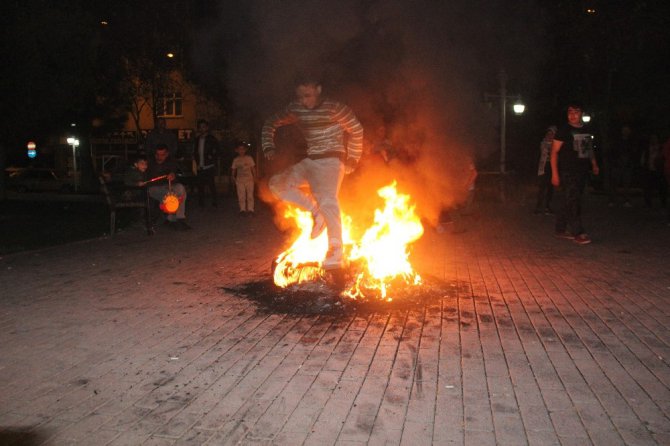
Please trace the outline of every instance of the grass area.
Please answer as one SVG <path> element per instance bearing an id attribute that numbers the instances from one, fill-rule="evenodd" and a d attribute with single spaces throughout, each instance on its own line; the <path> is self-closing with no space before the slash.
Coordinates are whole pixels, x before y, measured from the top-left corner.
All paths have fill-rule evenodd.
<path id="1" fill-rule="evenodd" d="M 40 201 L 20 201 L 8 200 L 0 203 L 0 255 L 15 252 L 34 249 L 102 236 L 109 232 L 109 213 L 106 205 L 100 202 L 62 202 Z"/>

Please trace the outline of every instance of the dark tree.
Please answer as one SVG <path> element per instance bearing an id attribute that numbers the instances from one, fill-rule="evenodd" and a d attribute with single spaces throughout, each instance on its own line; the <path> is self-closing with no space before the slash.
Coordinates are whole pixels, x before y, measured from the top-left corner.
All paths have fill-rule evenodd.
<path id="1" fill-rule="evenodd" d="M 117 2 L 76 0 L 53 2 L 45 0 L 15 0 L 3 3 L 2 47 L 5 61 L 0 67 L 3 120 L 0 125 L 0 167 L 4 173 L 3 160 L 23 157 L 27 140 L 36 140 L 39 147 L 54 135 L 63 135 L 73 122 L 84 147 L 86 138 L 94 132 L 104 133 L 121 127 L 129 112 L 136 117 L 141 107 L 151 107 L 155 117 L 158 113 L 159 99 L 175 87 L 169 74 L 177 68 L 188 78 L 190 74 L 190 51 L 196 22 L 206 17 L 214 2 L 193 2 L 182 0 L 122 0 Z M 0 182 L 0 195 L 5 190 Z"/>

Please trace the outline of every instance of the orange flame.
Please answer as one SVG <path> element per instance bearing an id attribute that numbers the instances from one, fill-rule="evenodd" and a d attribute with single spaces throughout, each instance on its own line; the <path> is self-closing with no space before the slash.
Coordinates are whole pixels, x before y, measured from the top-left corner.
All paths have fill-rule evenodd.
<path id="1" fill-rule="evenodd" d="M 382 298 L 387 298 L 387 288 L 397 279 L 402 279 L 402 283 L 417 285 L 421 282 L 420 276 L 414 272 L 409 260 L 408 245 L 419 239 L 423 234 L 423 227 L 415 211 L 415 206 L 409 206 L 410 196 L 403 194 L 397 194 L 395 182 L 378 190 L 378 195 L 385 200 L 385 206 L 383 210 L 376 209 L 374 223 L 364 234 L 359 244 L 353 246 L 349 259 L 354 260 L 363 260 L 364 268 L 357 274 L 354 286 L 349 290 L 345 291 L 345 295 L 353 298 L 364 297 L 364 289 L 378 290 Z"/>
<path id="2" fill-rule="evenodd" d="M 310 213 L 293 207 L 288 207 L 283 218 L 292 219 L 300 231 L 298 237 L 288 249 L 281 253 L 275 261 L 274 282 L 278 287 L 285 287 L 295 283 L 302 283 L 316 280 L 322 277 L 324 273 L 321 268 L 321 260 L 325 257 L 328 247 L 328 240 L 325 230 L 318 238 L 311 239 L 311 233 L 313 221 Z"/>
<path id="3" fill-rule="evenodd" d="M 343 215 L 343 241 L 345 248 L 345 254 L 351 265 L 351 269 L 354 274 L 354 281 L 350 288 L 344 291 L 342 295 L 356 299 L 376 294 L 384 299 L 391 300 L 388 296 L 389 290 L 397 284 L 415 286 L 421 283 L 421 277 L 414 272 L 409 259 L 408 246 L 423 236 L 423 227 L 415 211 L 415 206 L 410 204 L 410 196 L 398 193 L 395 182 L 378 190 L 378 194 L 385 202 L 383 209 L 375 210 L 374 223 L 364 233 L 360 240 L 355 241 L 351 239 L 352 218 Z M 280 254 L 275 262 L 274 281 L 277 286 L 286 287 L 292 284 L 318 280 L 325 277 L 325 273 L 321 267 L 321 263 L 328 249 L 328 239 L 325 232 L 315 239 L 310 238 L 312 223 L 311 214 L 294 208 L 289 208 L 283 217 L 293 220 L 299 231 L 298 237 L 288 249 Z"/>

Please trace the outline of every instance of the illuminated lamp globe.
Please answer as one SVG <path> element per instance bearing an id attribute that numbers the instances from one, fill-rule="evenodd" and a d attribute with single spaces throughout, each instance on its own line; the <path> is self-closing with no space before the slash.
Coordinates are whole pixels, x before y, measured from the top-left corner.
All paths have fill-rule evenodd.
<path id="1" fill-rule="evenodd" d="M 169 193 L 163 198 L 160 206 L 164 213 L 168 214 L 172 214 L 176 213 L 179 207 L 179 198 L 175 194 Z"/>
<path id="2" fill-rule="evenodd" d="M 520 115 L 524 113 L 526 105 L 521 102 L 522 101 L 517 101 L 513 106 L 513 110 L 516 115 Z"/>

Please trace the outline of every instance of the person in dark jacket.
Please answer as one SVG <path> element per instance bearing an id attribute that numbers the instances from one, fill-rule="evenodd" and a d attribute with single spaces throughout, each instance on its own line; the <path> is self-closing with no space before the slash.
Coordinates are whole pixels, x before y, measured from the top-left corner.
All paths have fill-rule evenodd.
<path id="1" fill-rule="evenodd" d="M 217 207 L 217 194 L 215 180 L 216 170 L 216 166 L 219 154 L 219 143 L 216 137 L 209 132 L 209 124 L 206 120 L 202 119 L 198 121 L 198 133 L 195 140 L 193 156 L 194 164 L 194 171 L 197 177 L 198 197 L 200 206 L 205 206 L 205 188 L 209 189 L 211 194 L 212 206 Z"/>

